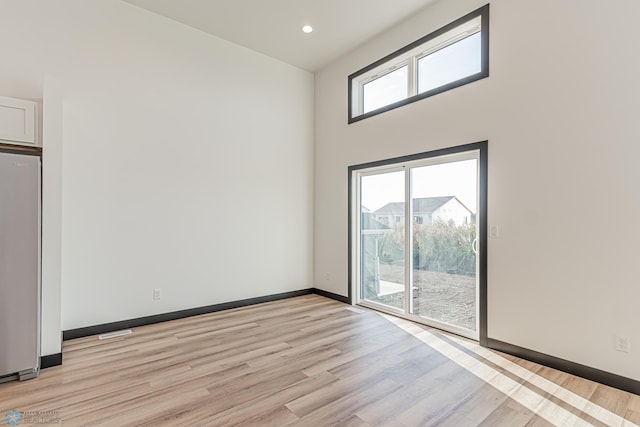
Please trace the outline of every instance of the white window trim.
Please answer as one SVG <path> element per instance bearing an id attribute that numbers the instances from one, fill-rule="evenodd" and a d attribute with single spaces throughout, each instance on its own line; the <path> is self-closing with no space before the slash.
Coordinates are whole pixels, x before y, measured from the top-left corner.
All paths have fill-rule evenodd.
<path id="1" fill-rule="evenodd" d="M 369 69 L 370 66 L 349 76 L 349 101 L 350 105 L 349 122 L 355 121 L 385 111 L 396 104 L 404 105 L 409 99 L 429 96 L 429 92 L 436 91 L 447 84 L 441 86 L 422 93 L 418 93 L 418 61 L 423 58 L 475 34 L 486 31 L 488 35 L 488 22 L 484 22 L 488 14 L 488 4 L 464 17 L 424 37 L 425 41 L 414 47 L 409 49 L 415 42 L 389 56 L 390 59 L 378 61 L 380 64 Z M 364 113 L 364 86 L 373 81 L 401 68 L 408 65 L 407 80 L 407 97 L 401 100 Z M 483 76 L 488 76 L 488 63 L 479 74 Z M 449 26 L 453 27 L 431 38 L 431 34 L 436 34 Z M 486 53 L 488 59 L 488 52 L 482 52 L 483 57 Z M 481 49 L 485 49 L 484 42 Z"/>

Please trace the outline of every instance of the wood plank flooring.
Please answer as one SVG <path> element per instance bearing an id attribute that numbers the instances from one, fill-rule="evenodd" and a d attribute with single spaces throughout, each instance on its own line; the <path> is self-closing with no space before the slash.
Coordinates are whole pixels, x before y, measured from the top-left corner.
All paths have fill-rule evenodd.
<path id="1" fill-rule="evenodd" d="M 0 384 L 0 426 L 7 411 L 54 411 L 63 426 L 346 426 L 540 426 L 559 425 L 632 426 L 640 424 L 640 397 L 545 367 L 482 348 L 472 342 L 367 309 L 349 310 L 349 306 L 315 295 L 300 297 L 133 329 L 132 335 L 104 340 L 90 337 L 64 342 L 63 366 L 47 369 L 36 380 Z"/>

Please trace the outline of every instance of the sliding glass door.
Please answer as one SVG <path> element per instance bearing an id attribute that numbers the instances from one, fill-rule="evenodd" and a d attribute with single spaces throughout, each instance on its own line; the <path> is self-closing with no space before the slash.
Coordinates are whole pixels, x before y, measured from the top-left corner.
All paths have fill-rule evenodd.
<path id="1" fill-rule="evenodd" d="M 410 313 L 425 318 L 473 332 L 477 331 L 477 214 L 478 210 L 477 195 L 477 158 L 468 159 L 463 156 L 457 156 L 450 161 L 411 168 L 412 228 L 412 303 Z"/>
<path id="2" fill-rule="evenodd" d="M 480 149 L 362 168 L 351 171 L 355 188 L 353 206 L 358 212 L 355 231 L 357 235 L 355 275 L 357 303 L 411 319 L 475 339 L 479 338 L 479 225 L 480 221 L 479 180 Z"/>

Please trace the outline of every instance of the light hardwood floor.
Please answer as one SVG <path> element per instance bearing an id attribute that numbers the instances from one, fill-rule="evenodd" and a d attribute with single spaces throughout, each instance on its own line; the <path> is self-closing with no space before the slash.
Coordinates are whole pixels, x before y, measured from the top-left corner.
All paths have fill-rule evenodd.
<path id="1" fill-rule="evenodd" d="M 137 328 L 132 335 L 100 341 L 96 336 L 64 342 L 64 366 L 47 369 L 36 380 L 0 384 L 0 426 L 7 411 L 54 411 L 63 426 L 273 426 L 296 425 L 317 427 L 329 425 L 350 426 L 535 426 L 558 425 L 632 426 L 640 422 L 640 397 L 554 370 L 481 348 L 474 343 L 425 327 L 365 309 L 358 309 L 315 295 L 311 295 Z"/>

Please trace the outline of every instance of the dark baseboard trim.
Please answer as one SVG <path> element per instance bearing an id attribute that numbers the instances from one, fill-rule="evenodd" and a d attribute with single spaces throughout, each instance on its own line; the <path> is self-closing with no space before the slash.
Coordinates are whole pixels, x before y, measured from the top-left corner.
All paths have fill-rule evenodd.
<path id="1" fill-rule="evenodd" d="M 349 298 L 344 296 L 340 295 L 330 292 L 316 288 L 313 288 L 313 293 L 331 299 L 347 304 L 350 304 Z"/>
<path id="2" fill-rule="evenodd" d="M 98 325 L 63 331 L 63 340 L 68 340 L 111 332 L 119 330 L 143 326 L 167 321 L 174 320 L 236 308 L 295 297 L 314 293 L 314 288 L 300 290 L 241 300 L 207 306 L 167 313 Z"/>
<path id="3" fill-rule="evenodd" d="M 576 363 L 535 351 L 490 338 L 488 340 L 487 347 L 499 351 L 571 374 L 606 385 L 638 395 L 640 395 L 640 381 L 618 375 Z"/>
<path id="4" fill-rule="evenodd" d="M 56 354 L 41 356 L 40 359 L 40 368 L 43 369 L 62 365 L 62 353 L 58 353 Z"/>

